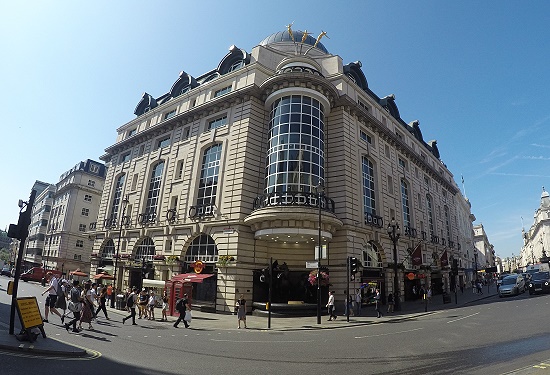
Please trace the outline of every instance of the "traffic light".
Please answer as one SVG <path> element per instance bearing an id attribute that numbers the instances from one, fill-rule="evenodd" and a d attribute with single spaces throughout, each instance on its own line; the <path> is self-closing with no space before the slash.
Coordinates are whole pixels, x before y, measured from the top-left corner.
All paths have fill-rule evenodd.
<path id="1" fill-rule="evenodd" d="M 359 262 L 357 258 L 355 257 L 349 257 L 350 274 L 352 274 L 352 275 L 358 272 L 359 270 Z"/>

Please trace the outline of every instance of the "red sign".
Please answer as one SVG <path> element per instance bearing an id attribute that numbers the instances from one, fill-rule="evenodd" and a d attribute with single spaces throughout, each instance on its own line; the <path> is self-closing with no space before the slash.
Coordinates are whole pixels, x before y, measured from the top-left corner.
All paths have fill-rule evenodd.
<path id="1" fill-rule="evenodd" d="M 407 278 L 410 280 L 414 280 L 415 276 L 415 274 L 411 272 L 412 273 L 408 273 L 407 276 Z"/>
<path id="2" fill-rule="evenodd" d="M 203 270 L 205 266 L 205 265 L 202 261 L 198 260 L 196 261 L 195 261 L 193 265 L 194 271 L 195 273 L 200 274 Z"/>

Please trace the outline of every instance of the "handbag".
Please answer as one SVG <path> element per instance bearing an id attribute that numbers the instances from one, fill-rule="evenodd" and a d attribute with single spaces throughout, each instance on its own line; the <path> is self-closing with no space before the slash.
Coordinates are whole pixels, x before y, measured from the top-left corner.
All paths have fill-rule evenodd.
<path id="1" fill-rule="evenodd" d="M 68 309 L 72 312 L 79 312 L 82 310 L 83 306 L 81 302 L 75 302 L 71 300 L 70 300 L 68 304 Z"/>
<path id="2" fill-rule="evenodd" d="M 187 310 L 185 313 L 184 320 L 188 322 L 191 322 L 192 318 L 192 314 L 190 310 Z"/>

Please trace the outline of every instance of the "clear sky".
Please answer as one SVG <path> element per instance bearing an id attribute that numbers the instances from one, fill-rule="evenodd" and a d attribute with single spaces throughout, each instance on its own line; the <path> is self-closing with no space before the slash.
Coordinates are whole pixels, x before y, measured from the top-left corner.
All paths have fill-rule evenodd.
<path id="1" fill-rule="evenodd" d="M 101 1 L 26 1 L 1 1 L 0 8 L 0 99 L 3 160 L 1 164 L 0 228 L 18 221 L 17 199 L 28 199 L 34 180 L 56 183 L 60 175 L 80 161 L 88 158 L 97 160 L 115 140 L 117 128 L 135 117 L 133 112 L 144 91 L 156 97 L 168 92 L 182 69 L 195 77 L 215 68 L 232 44 L 249 51 L 268 35 L 285 29 L 284 25 L 294 22 L 293 30 L 306 30 L 316 36 L 324 29 L 329 37 L 321 40 L 329 52 L 340 55 L 345 63 L 360 60 L 370 88 L 381 97 L 394 93 L 402 119 L 406 122 L 419 119 L 425 141 L 436 139 L 442 160 L 454 175 L 459 186 L 464 175 L 466 195 L 470 200 L 477 224 L 482 223 L 497 254 L 504 257 L 520 253 L 522 224 L 527 229 L 533 224 L 533 212 L 539 205 L 543 186 L 550 188 L 550 136 L 548 130 L 550 123 L 550 2 L 544 0 L 522 1 L 357 1 L 353 2 L 319 1 L 266 2 L 260 1 Z"/>

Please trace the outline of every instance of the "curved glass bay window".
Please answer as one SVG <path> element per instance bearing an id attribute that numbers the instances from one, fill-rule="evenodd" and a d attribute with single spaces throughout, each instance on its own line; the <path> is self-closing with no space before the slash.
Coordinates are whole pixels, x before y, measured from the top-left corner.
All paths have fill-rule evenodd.
<path id="1" fill-rule="evenodd" d="M 269 144 L 266 165 L 266 193 L 293 191 L 297 192 L 314 192 L 314 188 L 319 182 L 324 183 L 324 105 L 318 100 L 312 97 L 304 95 L 287 95 L 276 99 L 271 106 L 269 129 Z"/>

